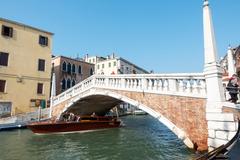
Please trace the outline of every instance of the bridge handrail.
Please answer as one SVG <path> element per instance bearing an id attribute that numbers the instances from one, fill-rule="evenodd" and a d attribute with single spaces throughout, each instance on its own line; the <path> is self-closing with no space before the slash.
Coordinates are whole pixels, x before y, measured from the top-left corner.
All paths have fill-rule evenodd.
<path id="1" fill-rule="evenodd" d="M 179 95 L 185 95 L 197 97 L 202 97 L 206 96 L 205 78 L 203 73 L 171 73 L 169 74 L 136 74 L 114 75 L 94 75 L 77 84 L 73 87 L 60 94 L 53 98 L 53 106 L 62 102 L 69 98 L 70 98 L 81 92 L 83 92 L 92 87 L 100 88 L 113 89 L 117 89 L 122 90 L 146 92 L 155 93 L 159 93 Z"/>
<path id="2" fill-rule="evenodd" d="M 101 77 L 184 77 L 182 78 L 187 77 L 193 77 L 204 78 L 204 74 L 202 73 L 168 73 L 166 74 L 127 74 L 111 75 L 94 75 L 92 76 Z"/>
<path id="3" fill-rule="evenodd" d="M 71 88 L 70 88 L 58 95 L 53 98 L 53 105 L 57 104 L 55 103 L 61 103 L 59 102 L 55 102 L 58 101 L 60 100 L 62 102 L 60 99 L 66 97 L 67 93 L 71 93 L 76 89 L 80 87 L 84 84 L 86 84 L 86 83 L 91 81 L 95 75 L 94 75 L 90 77 L 89 77 L 82 81 L 77 84 Z"/>

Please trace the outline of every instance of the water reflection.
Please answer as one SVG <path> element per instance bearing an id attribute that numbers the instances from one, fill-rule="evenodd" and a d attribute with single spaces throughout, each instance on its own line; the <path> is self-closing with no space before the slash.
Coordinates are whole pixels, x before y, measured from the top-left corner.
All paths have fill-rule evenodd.
<path id="1" fill-rule="evenodd" d="M 124 159 L 128 160 L 140 160 L 138 159 L 156 160 L 160 159 L 165 160 L 175 159 L 182 160 L 191 159 L 194 154 L 189 150 L 186 147 L 172 132 L 153 118 L 149 116 L 130 116 L 122 118 L 127 127 L 92 132 L 82 133 L 64 134 L 44 135 L 35 135 L 29 129 L 4 132 L 0 132 L 0 141 L 1 139 L 0 148 L 1 160 L 57 160 L 120 160 Z"/>

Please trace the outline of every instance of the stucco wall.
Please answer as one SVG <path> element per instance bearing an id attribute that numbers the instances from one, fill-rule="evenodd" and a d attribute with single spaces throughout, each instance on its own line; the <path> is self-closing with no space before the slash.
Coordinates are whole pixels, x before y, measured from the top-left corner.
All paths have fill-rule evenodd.
<path id="1" fill-rule="evenodd" d="M 5 52 L 9 53 L 8 66 L 0 66 L 0 79 L 6 80 L 5 93 L 0 93 L 0 101 L 9 101 L 13 102 L 12 110 L 12 114 L 27 112 L 37 108 L 30 107 L 30 99 L 49 99 L 50 85 L 51 63 L 51 55 L 52 35 L 46 32 L 43 32 L 39 30 L 35 30 L 31 28 L 6 21 L 0 20 L 0 29 L 2 28 L 2 24 L 13 28 L 13 37 L 11 38 L 0 35 L 0 52 Z M 41 46 L 39 43 L 39 35 L 48 37 L 48 46 Z M 38 71 L 38 59 L 45 59 L 45 71 Z M 44 93 L 40 95 L 37 94 L 37 83 L 44 83 Z"/>

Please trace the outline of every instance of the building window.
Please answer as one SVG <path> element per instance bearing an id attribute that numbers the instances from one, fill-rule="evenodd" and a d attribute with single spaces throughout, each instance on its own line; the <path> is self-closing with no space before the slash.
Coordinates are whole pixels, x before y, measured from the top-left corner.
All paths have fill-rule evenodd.
<path id="1" fill-rule="evenodd" d="M 95 59 L 93 59 L 93 64 L 95 61 Z"/>
<path id="2" fill-rule="evenodd" d="M 70 88 L 71 86 L 71 80 L 69 78 L 67 81 L 67 88 Z"/>
<path id="3" fill-rule="evenodd" d="M 66 71 L 67 66 L 66 68 L 66 62 L 63 62 L 62 66 L 62 70 L 65 71 Z"/>
<path id="4" fill-rule="evenodd" d="M 38 59 L 38 71 L 45 71 L 45 60 L 43 59 Z"/>
<path id="5" fill-rule="evenodd" d="M 6 80 L 0 80 L 0 92 L 5 92 L 5 90 Z"/>
<path id="6" fill-rule="evenodd" d="M 115 61 L 113 65 L 116 66 L 116 62 Z"/>
<path id="7" fill-rule="evenodd" d="M 90 71 L 90 75 L 93 75 L 93 69 L 91 67 Z"/>
<path id="8" fill-rule="evenodd" d="M 109 62 L 109 67 L 111 67 L 111 62 Z"/>
<path id="9" fill-rule="evenodd" d="M 97 65 L 97 69 L 100 69 L 100 65 Z"/>
<path id="10" fill-rule="evenodd" d="M 76 80 L 72 80 L 72 86 L 74 86 L 76 82 L 74 81 Z"/>
<path id="11" fill-rule="evenodd" d="M 8 53 L 0 52 L 0 65 L 3 66 L 8 66 L 8 58 L 9 54 Z"/>
<path id="12" fill-rule="evenodd" d="M 39 38 L 39 44 L 44 46 L 48 46 L 48 37 L 47 37 L 40 35 Z"/>
<path id="13" fill-rule="evenodd" d="M 72 68 L 72 73 L 75 73 L 75 65 L 73 63 Z"/>
<path id="14" fill-rule="evenodd" d="M 12 102 L 2 102 L 1 100 L 0 105 L 0 118 L 4 118 L 9 117 L 11 116 Z"/>
<path id="15" fill-rule="evenodd" d="M 61 83 L 62 92 L 63 91 L 66 89 L 66 80 L 64 78 Z"/>
<path id="16" fill-rule="evenodd" d="M 91 59 L 89 59 L 89 63 L 91 63 Z"/>
<path id="17" fill-rule="evenodd" d="M 6 26 L 2 25 L 2 35 L 4 36 L 13 37 L 13 28 L 11 27 Z"/>
<path id="18" fill-rule="evenodd" d="M 104 68 L 104 64 L 102 64 L 102 68 Z"/>
<path id="19" fill-rule="evenodd" d="M 72 64 L 68 63 L 67 67 L 67 71 L 70 75 L 71 73 L 71 65 Z"/>
<path id="20" fill-rule="evenodd" d="M 82 68 L 80 64 L 78 68 L 78 73 L 81 74 L 82 74 Z"/>
<path id="21" fill-rule="evenodd" d="M 37 94 L 43 94 L 43 83 L 38 83 L 37 86 Z"/>

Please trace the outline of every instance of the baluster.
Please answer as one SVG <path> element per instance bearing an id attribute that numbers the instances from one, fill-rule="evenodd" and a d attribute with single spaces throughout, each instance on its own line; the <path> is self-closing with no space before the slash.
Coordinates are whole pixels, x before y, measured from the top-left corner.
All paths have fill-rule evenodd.
<path id="1" fill-rule="evenodd" d="M 132 79 L 129 79 L 129 88 L 132 88 Z"/>
<path id="2" fill-rule="evenodd" d="M 117 78 L 116 81 L 116 88 L 119 88 L 119 78 Z"/>
<path id="3" fill-rule="evenodd" d="M 158 83 L 157 86 L 159 92 L 160 90 L 160 93 L 163 89 L 163 83 L 162 79 L 158 79 Z"/>
<path id="4" fill-rule="evenodd" d="M 122 86 L 122 80 L 123 79 L 119 78 L 119 88 L 123 87 Z"/>
<path id="5" fill-rule="evenodd" d="M 154 88 L 154 79 L 150 79 L 151 90 L 155 89 Z"/>
<path id="6" fill-rule="evenodd" d="M 147 83 L 146 90 L 150 90 L 151 89 L 149 83 L 150 85 L 150 79 L 147 79 Z"/>
<path id="7" fill-rule="evenodd" d="M 199 93 L 198 84 L 197 80 L 195 80 L 197 79 L 193 80 L 192 89 L 192 91 L 194 94 L 198 94 Z"/>
<path id="8" fill-rule="evenodd" d="M 112 84 L 113 79 L 111 78 L 109 78 L 109 82 L 108 83 L 109 87 L 113 87 L 112 86 L 113 82 Z"/>
<path id="9" fill-rule="evenodd" d="M 125 81 L 126 82 L 124 78 L 121 78 L 120 81 L 120 88 L 125 88 L 125 83 L 126 85 Z"/>
<path id="10" fill-rule="evenodd" d="M 138 84 L 137 89 L 139 89 L 139 91 L 142 87 L 142 83 L 141 79 L 138 79 Z"/>
<path id="11" fill-rule="evenodd" d="M 134 79 L 130 79 L 130 88 L 133 88 Z"/>
<path id="12" fill-rule="evenodd" d="M 101 86 L 101 80 L 102 79 L 98 78 L 98 85 Z"/>
<path id="13" fill-rule="evenodd" d="M 200 93 L 203 95 L 207 94 L 206 93 L 206 84 L 205 80 L 200 80 Z"/>
<path id="14" fill-rule="evenodd" d="M 158 88 L 158 81 L 159 80 L 155 79 L 154 80 L 153 90 L 157 90 Z"/>
<path id="15" fill-rule="evenodd" d="M 130 80 L 128 79 L 126 79 L 125 83 L 126 81 L 126 87 L 124 88 L 129 88 L 130 84 Z"/>
<path id="16" fill-rule="evenodd" d="M 163 89 L 164 91 L 168 91 L 169 89 L 169 83 L 167 79 L 163 80 Z"/>
<path id="17" fill-rule="evenodd" d="M 190 93 L 191 93 L 191 80 L 189 79 L 187 80 L 186 81 L 186 88 L 185 92 Z"/>
<path id="18" fill-rule="evenodd" d="M 137 89 L 137 79 L 134 79 L 134 89 Z"/>
<path id="19" fill-rule="evenodd" d="M 117 88 L 117 79 L 115 77 L 114 82 L 114 88 Z"/>
<path id="20" fill-rule="evenodd" d="M 184 92 L 185 90 L 184 81 L 185 80 L 181 79 L 179 81 L 179 92 Z"/>
<path id="21" fill-rule="evenodd" d="M 103 78 L 103 86 L 108 87 L 109 87 L 109 84 L 110 78 Z"/>
<path id="22" fill-rule="evenodd" d="M 115 78 L 112 78 L 112 87 L 115 87 Z"/>
<path id="23" fill-rule="evenodd" d="M 146 78 L 142 78 L 141 81 L 141 89 L 143 90 L 147 90 L 147 79 Z"/>

